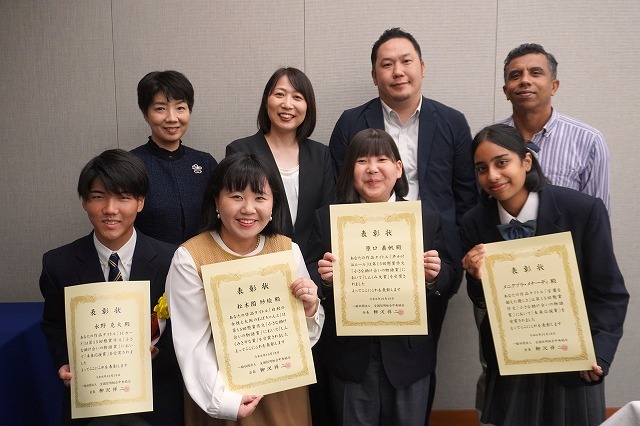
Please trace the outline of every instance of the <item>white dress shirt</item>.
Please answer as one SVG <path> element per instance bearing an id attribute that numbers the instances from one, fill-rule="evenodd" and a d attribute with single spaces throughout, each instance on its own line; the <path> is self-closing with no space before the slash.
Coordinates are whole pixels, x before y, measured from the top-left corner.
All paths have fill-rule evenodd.
<path id="1" fill-rule="evenodd" d="M 515 219 L 522 223 L 524 223 L 530 220 L 537 220 L 538 211 L 539 205 L 539 194 L 536 192 L 529 192 L 528 197 L 523 207 L 517 217 L 514 217 L 504 209 L 498 201 L 498 209 L 500 221 L 501 224 L 505 224 L 509 223 L 513 219 Z"/>
<path id="2" fill-rule="evenodd" d="M 115 251 L 119 257 L 118 267 L 121 273 L 123 281 L 128 281 L 130 276 L 132 261 L 137 239 L 137 234 L 134 227 L 132 235 L 128 241 L 119 249 Z M 101 267 L 106 281 L 108 281 L 109 271 L 109 258 L 114 251 L 108 248 L 99 242 L 94 232 L 93 239 L 98 255 Z"/>
<path id="3" fill-rule="evenodd" d="M 409 190 L 405 199 L 410 200 L 419 200 L 418 158 L 419 117 L 422 103 L 422 97 L 420 97 L 419 105 L 414 113 L 404 125 L 401 122 L 398 114 L 381 100 L 385 127 L 385 131 L 391 135 L 397 145 L 408 181 L 409 185 Z"/>

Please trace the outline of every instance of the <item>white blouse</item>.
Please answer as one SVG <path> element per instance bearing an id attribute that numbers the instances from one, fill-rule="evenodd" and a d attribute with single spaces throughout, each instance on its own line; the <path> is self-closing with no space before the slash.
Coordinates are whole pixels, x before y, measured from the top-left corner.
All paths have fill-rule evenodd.
<path id="1" fill-rule="evenodd" d="M 299 196 L 299 165 L 293 168 L 287 169 L 279 168 L 280 173 L 285 191 L 288 203 L 293 225 L 295 225 L 297 215 L 297 211 Z"/>

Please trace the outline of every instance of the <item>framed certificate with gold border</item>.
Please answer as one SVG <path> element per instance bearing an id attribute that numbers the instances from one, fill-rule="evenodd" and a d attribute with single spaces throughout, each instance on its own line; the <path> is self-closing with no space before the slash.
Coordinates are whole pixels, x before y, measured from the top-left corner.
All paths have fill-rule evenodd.
<path id="1" fill-rule="evenodd" d="M 358 335 L 428 335 L 423 249 L 421 205 L 419 201 L 368 203 L 330 205 L 332 251 L 337 258 L 333 268 L 333 286 L 337 336 Z"/>
<path id="2" fill-rule="evenodd" d="M 525 374 L 591 370 L 596 361 L 573 243 L 570 232 L 485 244 L 485 258 L 481 272 L 483 289 L 501 375 Z"/>
<path id="3" fill-rule="evenodd" d="M 298 278 L 293 252 L 290 250 L 207 265 L 201 268 L 220 373 L 227 387 L 232 391 L 243 394 L 269 394 L 314 383 L 316 379 L 309 338 L 302 302 L 293 296 L 289 285 Z"/>
<path id="4" fill-rule="evenodd" d="M 151 327 L 149 281 L 124 281 L 120 282 L 101 282 L 65 287 L 65 314 L 70 367 L 73 377 L 71 381 L 71 408 L 72 418 L 84 418 L 149 411 L 153 409 L 150 341 Z"/>

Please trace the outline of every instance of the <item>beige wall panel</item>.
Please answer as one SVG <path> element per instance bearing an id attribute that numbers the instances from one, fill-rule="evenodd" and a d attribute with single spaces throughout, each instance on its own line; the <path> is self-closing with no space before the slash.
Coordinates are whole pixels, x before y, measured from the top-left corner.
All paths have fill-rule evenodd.
<path id="1" fill-rule="evenodd" d="M 637 220 L 638 200 L 637 195 L 640 170 L 637 165 L 638 135 L 636 122 L 640 116 L 640 105 L 637 98 L 640 91 L 640 69 L 637 55 L 640 45 L 637 20 L 640 15 L 640 2 L 626 0 L 610 3 L 593 0 L 567 5 L 551 0 L 544 0 L 524 9 L 520 1 L 499 1 L 497 41 L 497 67 L 501 70 L 503 61 L 510 49 L 524 42 L 536 42 L 541 44 L 556 57 L 559 63 L 558 78 L 561 83 L 552 103 L 561 112 L 584 121 L 597 128 L 603 133 L 611 154 L 611 201 L 613 238 L 618 262 L 623 273 L 631 299 L 625 326 L 625 333 L 607 381 L 607 406 L 620 406 L 632 399 L 638 399 L 638 357 L 636 348 L 640 340 L 640 292 L 635 278 L 640 274 L 640 265 L 636 259 L 640 242 L 640 226 Z M 503 83 L 502 73 L 496 73 L 496 117 L 500 119 L 510 115 L 510 103 L 506 101 L 500 87 Z"/>
<path id="2" fill-rule="evenodd" d="M 79 171 L 90 157 L 107 148 L 116 146 L 115 110 L 112 57 L 110 3 L 106 1 L 81 2 L 71 1 L 18 1 L 0 0 L 0 50 L 3 56 L 0 62 L 0 92 L 5 106 L 0 122 L 5 134 L 2 145 L 3 154 L 0 160 L 2 222 L 0 226 L 3 243 L 0 249 L 0 302 L 41 300 L 38 283 L 43 253 L 89 232 L 90 228 L 75 191 Z"/>
<path id="3" fill-rule="evenodd" d="M 189 130 L 183 140 L 188 146 L 209 152 L 219 161 L 223 158 L 225 146 L 233 140 L 257 132 L 256 119 L 264 86 L 273 72 L 280 66 L 304 67 L 304 25 L 303 2 L 271 1 L 219 2 L 201 1 L 186 4 L 163 0 L 159 1 L 114 1 L 114 40 L 119 141 L 122 148 L 131 149 L 146 142 L 150 132 L 137 106 L 136 88 L 139 80 L 149 71 L 173 69 L 183 72 L 190 80 L 195 89 L 195 103 Z"/>

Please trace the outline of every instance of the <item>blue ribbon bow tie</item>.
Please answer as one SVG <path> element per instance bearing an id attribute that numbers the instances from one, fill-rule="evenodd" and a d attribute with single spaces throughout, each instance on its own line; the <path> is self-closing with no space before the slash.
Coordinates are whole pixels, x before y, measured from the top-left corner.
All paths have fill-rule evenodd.
<path id="1" fill-rule="evenodd" d="M 536 227 L 536 220 L 530 220 L 523 223 L 513 218 L 509 223 L 497 225 L 498 229 L 504 238 L 506 240 L 510 240 L 530 237 L 535 235 Z"/>

